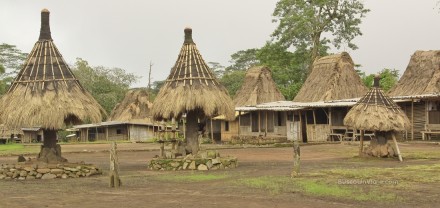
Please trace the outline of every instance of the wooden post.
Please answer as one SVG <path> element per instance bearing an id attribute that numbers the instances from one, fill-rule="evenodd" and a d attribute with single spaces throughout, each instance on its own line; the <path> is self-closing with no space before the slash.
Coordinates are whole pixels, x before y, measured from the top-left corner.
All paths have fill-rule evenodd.
<path id="1" fill-rule="evenodd" d="M 254 132 L 253 131 L 252 129 L 253 125 L 252 127 L 253 124 L 252 121 L 252 117 L 253 111 L 249 111 L 250 117 L 250 133 Z"/>
<path id="2" fill-rule="evenodd" d="M 98 127 L 95 127 L 95 132 L 96 130 L 95 138 L 96 136 L 95 140 L 98 141 L 99 139 Z"/>
<path id="3" fill-rule="evenodd" d="M 304 141 L 303 137 L 303 133 L 302 120 L 301 111 L 298 111 L 299 117 L 299 135 L 298 140 L 300 137 L 302 142 Z"/>
<path id="4" fill-rule="evenodd" d="M 260 129 L 261 126 L 261 111 L 258 111 L 258 132 L 260 136 L 261 128 Z"/>
<path id="5" fill-rule="evenodd" d="M 401 155 L 400 150 L 398 146 L 397 142 L 394 131 L 392 134 L 392 136 L 395 146 L 398 156 L 400 162 L 404 161 L 403 160 Z"/>
<path id="6" fill-rule="evenodd" d="M 300 172 L 300 148 L 298 140 L 298 138 L 294 137 L 293 140 L 293 149 L 294 159 L 293 168 L 291 173 L 291 177 L 295 177 L 299 176 Z"/>
<path id="7" fill-rule="evenodd" d="M 113 188 L 117 188 L 121 186 L 121 181 L 119 177 L 119 168 L 117 152 L 116 151 L 117 147 L 116 142 L 112 142 L 112 145 L 110 151 L 110 174 L 109 172 L 110 181 L 109 186 Z"/>
<path id="8" fill-rule="evenodd" d="M 329 121 L 328 122 L 331 129 L 332 126 L 332 109 L 333 108 L 329 107 L 329 112 L 328 119 Z M 332 131 L 331 133 L 333 133 Z"/>
<path id="9" fill-rule="evenodd" d="M 89 128 L 86 128 L 86 142 L 89 142 Z"/>
<path id="10" fill-rule="evenodd" d="M 314 139 L 318 139 L 316 137 L 316 119 L 315 110 L 314 108 L 312 112 L 313 114 L 313 118 L 314 126 L 313 135 Z"/>
<path id="11" fill-rule="evenodd" d="M 241 126 L 241 111 L 239 111 L 238 120 L 238 135 L 240 138 L 241 128 L 240 130 Z"/>
<path id="12" fill-rule="evenodd" d="M 130 141 L 130 124 L 128 124 L 126 125 L 127 129 L 127 141 Z"/>
<path id="13" fill-rule="evenodd" d="M 210 131 L 212 143 L 214 144 L 215 142 L 213 135 L 213 122 L 211 117 L 210 122 Z"/>
<path id="14" fill-rule="evenodd" d="M 164 145 L 165 141 L 160 141 L 160 157 L 163 158 L 164 158 L 165 154 L 164 153 Z"/>
<path id="15" fill-rule="evenodd" d="M 411 128 L 411 140 L 414 140 L 414 99 L 412 99 L 411 102 L 411 125 L 412 123 Z"/>
<path id="16" fill-rule="evenodd" d="M 106 136 L 106 140 L 109 141 L 108 132 L 108 126 L 106 126 L 106 133 L 105 131 Z"/>
<path id="17" fill-rule="evenodd" d="M 359 157 L 362 157 L 363 155 L 363 144 L 364 134 L 364 130 L 360 130 L 360 146 L 359 153 Z"/>
<path id="18" fill-rule="evenodd" d="M 265 136 L 267 136 L 268 121 L 268 111 L 265 111 Z"/>

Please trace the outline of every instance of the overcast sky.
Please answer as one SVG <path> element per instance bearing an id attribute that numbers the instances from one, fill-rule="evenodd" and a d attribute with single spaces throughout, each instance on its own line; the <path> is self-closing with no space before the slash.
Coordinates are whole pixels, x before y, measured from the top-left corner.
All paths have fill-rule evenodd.
<path id="1" fill-rule="evenodd" d="M 51 13 L 51 32 L 55 43 L 67 62 L 72 65 L 77 57 L 85 59 L 93 66 L 118 67 L 143 78 L 134 87 L 147 86 L 148 68 L 150 61 L 154 63 L 152 75 L 153 81 L 165 79 L 176 60 L 183 41 L 183 29 L 188 26 L 193 27 L 193 38 L 206 62 L 218 62 L 226 67 L 229 63 L 230 55 L 239 50 L 263 46 L 266 41 L 271 39 L 270 35 L 276 26 L 272 21 L 272 16 L 277 0 L 157 0 L 133 0 L 119 1 L 97 0 L 77 0 L 73 1 L 61 0 L 0 0 L 0 42 L 15 45 L 23 51 L 29 53 L 39 36 L 40 22 L 40 11 L 46 7 Z M 402 74 L 408 63 L 411 55 L 417 50 L 440 50 L 440 10 L 436 4 L 437 0 L 365 0 L 365 7 L 371 9 L 361 26 L 363 36 L 356 38 L 353 42 L 360 47 L 355 51 L 343 49 L 330 51 L 335 54 L 345 50 L 350 53 L 355 63 L 363 65 L 361 69 L 373 74 L 384 68 L 398 69 Z"/>

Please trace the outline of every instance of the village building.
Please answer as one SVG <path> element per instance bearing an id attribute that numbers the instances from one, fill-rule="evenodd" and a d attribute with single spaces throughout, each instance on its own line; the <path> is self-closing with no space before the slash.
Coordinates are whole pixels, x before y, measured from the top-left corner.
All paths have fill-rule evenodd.
<path id="1" fill-rule="evenodd" d="M 389 96 L 395 100 L 404 111 L 410 120 L 411 124 L 411 128 L 406 132 L 405 137 L 412 140 L 417 139 L 429 139 L 432 137 L 439 137 L 440 131 L 440 50 L 432 50 L 430 51 L 417 51 L 412 55 L 409 63 L 404 73 L 397 84 L 389 91 Z"/>
<path id="2" fill-rule="evenodd" d="M 150 111 L 152 104 L 149 100 L 149 94 L 147 88 L 135 88 L 128 91 L 122 101 L 116 105 L 106 122 L 90 124 L 77 125 L 73 127 L 77 132 L 78 141 L 86 142 L 99 141 L 105 141 L 126 140 L 134 142 L 144 142 L 153 140 L 159 127 L 158 124 L 154 125 L 150 115 Z"/>
<path id="3" fill-rule="evenodd" d="M 232 140 L 237 140 L 241 141 L 246 138 L 251 141 L 255 138 L 259 137 L 270 138 L 274 140 L 282 141 L 286 139 L 286 112 L 280 112 L 264 110 L 259 111 L 250 111 L 244 112 L 238 111 L 235 116 L 235 120 L 231 121 L 224 120 L 223 116 L 216 117 L 213 122 L 214 124 L 213 132 L 214 136 L 219 134 L 222 142 L 229 142 Z M 265 66 L 255 66 L 247 69 L 243 84 L 234 97 L 233 102 L 236 107 L 249 107 L 256 106 L 259 104 L 277 101 L 282 101 L 286 99 L 284 97 L 277 87 L 273 79 L 271 70 Z"/>

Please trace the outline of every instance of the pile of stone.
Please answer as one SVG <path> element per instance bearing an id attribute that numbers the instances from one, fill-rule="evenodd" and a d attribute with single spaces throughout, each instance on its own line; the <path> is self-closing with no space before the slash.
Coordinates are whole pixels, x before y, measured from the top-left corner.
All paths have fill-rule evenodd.
<path id="1" fill-rule="evenodd" d="M 279 137 L 273 137 L 255 136 L 232 136 L 230 141 L 228 142 L 231 144 L 254 144 L 258 145 L 269 144 L 280 143 L 287 142 L 287 138 Z"/>
<path id="2" fill-rule="evenodd" d="M 29 180 L 32 179 L 51 179 L 60 178 L 64 179 L 71 178 L 88 177 L 90 176 L 102 174 L 102 171 L 98 168 L 94 166 L 89 164 L 69 163 L 58 164 L 36 163 L 31 164 L 29 163 L 20 163 L 16 164 L 0 164 L 0 180 L 3 179 Z"/>
<path id="3" fill-rule="evenodd" d="M 209 150 L 207 151 L 201 151 L 196 155 L 189 154 L 185 156 L 172 157 L 160 158 L 155 158 L 150 161 L 148 167 L 152 170 L 214 170 L 236 168 L 238 165 L 238 161 L 236 157 L 229 156 L 225 157 L 220 157 L 220 155 L 217 151 Z"/>

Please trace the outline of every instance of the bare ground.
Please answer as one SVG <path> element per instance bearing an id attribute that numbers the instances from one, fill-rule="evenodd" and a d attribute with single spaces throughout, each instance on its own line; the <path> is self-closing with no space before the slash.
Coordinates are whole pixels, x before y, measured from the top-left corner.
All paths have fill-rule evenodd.
<path id="1" fill-rule="evenodd" d="M 411 187 L 411 191 L 398 193 L 407 200 L 394 202 L 364 201 L 310 195 L 300 192 L 283 192 L 274 194 L 262 189 L 248 187 L 236 182 L 240 179 L 265 176 L 289 176 L 293 160 L 292 148 L 288 147 L 280 148 L 271 148 L 209 145 L 204 148 L 218 148 L 222 155 L 233 155 L 239 159 L 239 167 L 235 169 L 208 172 L 216 174 L 227 174 L 223 179 L 193 182 L 163 180 L 164 177 L 193 174 L 191 171 L 151 171 L 147 169 L 147 163 L 153 156 L 158 154 L 158 144 L 139 144 L 123 143 L 118 145 L 121 178 L 123 185 L 120 189 L 113 189 L 108 187 L 109 152 L 110 144 L 86 144 L 62 145 L 63 155 L 71 162 L 85 161 L 96 165 L 104 170 L 104 175 L 90 178 L 20 181 L 0 181 L 0 207 L 192 207 L 241 207 L 376 207 L 380 206 L 393 207 L 436 207 L 440 202 L 438 183 L 420 183 L 415 187 Z M 409 159 L 402 163 L 392 159 L 383 159 L 359 160 L 354 157 L 357 151 L 357 145 L 337 144 L 324 144 L 320 145 L 306 145 L 301 148 L 302 163 L 301 171 L 305 173 L 337 168 L 353 169 L 365 167 L 402 167 L 410 165 L 438 164 L 440 159 Z M 406 143 L 401 145 L 401 150 L 404 155 L 406 151 L 430 152 L 440 152 L 440 146 L 435 144 L 415 143 Z M 0 163 L 15 163 L 17 156 L 4 156 L 0 158 Z M 378 188 L 371 185 L 371 189 Z"/>

